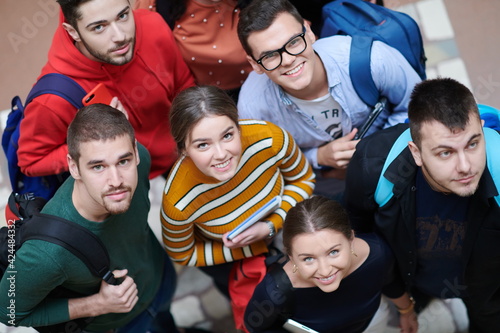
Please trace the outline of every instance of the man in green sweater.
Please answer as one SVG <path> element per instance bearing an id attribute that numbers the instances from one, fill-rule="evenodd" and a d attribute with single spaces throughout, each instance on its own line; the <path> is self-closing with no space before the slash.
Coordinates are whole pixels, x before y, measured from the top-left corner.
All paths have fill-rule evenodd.
<path id="1" fill-rule="evenodd" d="M 61 246 L 41 240 L 27 240 L 16 254 L 15 294 L 9 293 L 12 288 L 12 281 L 5 274 L 0 284 L 0 321 L 8 325 L 36 327 L 57 324 L 79 318 L 88 318 L 89 325 L 84 330 L 92 332 L 104 332 L 118 328 L 117 332 L 177 332 L 169 307 L 175 289 L 176 275 L 173 266 L 149 226 L 147 220 L 150 207 L 148 177 L 151 161 L 149 154 L 143 146 L 136 143 L 133 129 L 123 113 L 107 105 L 96 104 L 81 108 L 68 129 L 68 163 L 71 176 L 45 206 L 42 212 L 70 220 L 88 229 L 99 237 L 105 245 L 109 253 L 113 274 L 124 281 L 118 285 L 110 285 L 91 274 L 83 262 Z M 76 298 L 53 298 L 48 294 L 59 285 L 83 295 Z M 14 319 L 8 306 L 15 303 Z"/>

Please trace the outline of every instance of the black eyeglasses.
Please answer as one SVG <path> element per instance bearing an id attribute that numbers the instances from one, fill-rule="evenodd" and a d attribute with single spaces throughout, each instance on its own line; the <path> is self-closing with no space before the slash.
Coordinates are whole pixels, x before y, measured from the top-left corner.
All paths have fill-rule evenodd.
<path id="1" fill-rule="evenodd" d="M 306 50 L 307 44 L 305 37 L 306 28 L 303 25 L 303 32 L 293 37 L 281 48 L 277 50 L 268 53 L 263 56 L 257 60 L 253 59 L 266 70 L 271 71 L 277 68 L 281 65 L 282 61 L 282 53 L 285 52 L 293 56 L 299 55 Z"/>

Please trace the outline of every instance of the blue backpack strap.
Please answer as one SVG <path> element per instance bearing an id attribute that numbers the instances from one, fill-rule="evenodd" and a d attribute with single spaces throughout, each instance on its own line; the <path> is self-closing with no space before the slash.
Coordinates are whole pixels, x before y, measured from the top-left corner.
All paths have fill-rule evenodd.
<path id="1" fill-rule="evenodd" d="M 412 141 L 410 130 L 406 129 L 398 138 L 393 145 L 387 157 L 381 172 L 375 193 L 375 200 L 379 207 L 383 206 L 392 198 L 393 194 L 393 190 L 394 184 L 384 177 L 384 174 L 389 166 L 400 153 L 408 146 L 408 142 Z"/>
<path id="2" fill-rule="evenodd" d="M 350 77 L 354 87 L 358 95 L 363 101 L 366 104 L 372 107 L 376 105 L 380 95 L 378 90 L 372 78 L 370 66 L 371 52 L 373 41 L 374 41 L 372 37 L 356 35 L 352 37 L 349 66 Z"/>
<path id="3" fill-rule="evenodd" d="M 481 119 L 485 121 L 484 126 L 485 127 L 491 128 L 495 130 L 500 131 L 500 110 L 490 106 L 482 104 L 478 104 L 478 107 L 480 114 Z"/>
<path id="4" fill-rule="evenodd" d="M 500 145 L 500 136 L 498 132 L 492 128 L 484 127 L 484 133 L 486 145 L 486 154 L 487 166 L 498 192 L 500 192 L 500 155 L 498 152 L 498 148 Z M 500 194 L 495 197 L 496 202 L 500 207 Z"/>
<path id="5" fill-rule="evenodd" d="M 481 119 L 484 120 L 484 132 L 486 143 L 486 149 L 487 165 L 498 192 L 500 193 L 500 154 L 498 154 L 498 148 L 500 145 L 500 136 L 497 131 L 500 131 L 500 110 L 490 106 L 482 104 L 478 104 Z M 495 197 L 496 202 L 500 207 L 500 194 Z"/>
<path id="6" fill-rule="evenodd" d="M 7 119 L 7 125 L 2 135 L 2 146 L 6 154 L 10 180 L 13 191 L 21 193 L 34 192 L 39 196 L 49 199 L 65 178 L 58 175 L 38 177 L 29 177 L 22 174 L 18 165 L 17 151 L 20 132 L 20 124 L 24 116 L 24 109 L 34 98 L 44 94 L 53 94 L 62 97 L 70 103 L 77 109 L 83 107 L 82 100 L 87 93 L 81 86 L 72 79 L 64 75 L 55 73 L 53 73 L 42 76 L 32 88 L 27 98 L 24 107 L 18 96 L 14 97 L 11 104 L 11 111 Z"/>
<path id="7" fill-rule="evenodd" d="M 77 109 L 83 107 L 82 98 L 86 95 L 86 91 L 76 82 L 72 79 L 65 75 L 57 73 L 50 73 L 41 77 L 33 87 L 28 95 L 25 103 L 25 107 L 29 103 L 35 98 L 44 94 L 53 94 L 62 97 L 73 105 Z"/>

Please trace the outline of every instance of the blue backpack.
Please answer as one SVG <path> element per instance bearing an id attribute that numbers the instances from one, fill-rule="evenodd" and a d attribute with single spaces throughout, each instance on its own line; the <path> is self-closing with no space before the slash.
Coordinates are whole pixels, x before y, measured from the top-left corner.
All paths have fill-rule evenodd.
<path id="1" fill-rule="evenodd" d="M 494 108 L 486 105 L 478 104 L 481 119 L 485 121 L 484 128 L 484 134 L 486 142 L 486 148 L 487 166 L 490 171 L 491 175 L 498 190 L 500 191 L 500 154 L 498 154 L 498 148 L 500 145 L 500 136 L 498 132 L 500 128 L 500 110 Z M 374 197 L 379 207 L 383 206 L 392 198 L 394 185 L 388 179 L 383 176 L 389 166 L 408 145 L 408 141 L 412 141 L 410 131 L 408 128 L 400 135 L 393 145 L 387 157 L 381 172 Z M 494 198 L 500 207 L 500 194 Z"/>
<path id="2" fill-rule="evenodd" d="M 42 76 L 33 87 L 28 95 L 24 107 L 19 96 L 13 97 L 11 105 L 12 107 L 7 119 L 7 124 L 2 136 L 2 146 L 6 155 L 10 181 L 12 186 L 13 192 L 21 194 L 32 193 L 36 196 L 42 197 L 47 200 L 51 198 L 55 192 L 67 177 L 68 173 L 56 175 L 37 177 L 30 177 L 25 175 L 19 170 L 17 153 L 21 122 L 24 117 L 24 108 L 36 97 L 45 94 L 55 94 L 69 101 L 77 110 L 83 106 L 81 100 L 86 94 L 85 90 L 77 83 L 65 75 L 53 73 Z"/>
<path id="3" fill-rule="evenodd" d="M 370 66 L 371 48 L 374 40 L 382 41 L 398 50 L 407 60 L 422 79 L 426 79 L 425 66 L 426 59 L 423 46 L 421 34 L 418 26 L 414 20 L 406 14 L 361 0 L 335 0 L 323 6 L 323 23 L 320 38 L 335 35 L 347 35 L 352 36 L 352 40 L 350 56 L 350 75 L 355 89 L 360 98 L 368 105 L 375 106 L 380 96 L 371 76 Z"/>

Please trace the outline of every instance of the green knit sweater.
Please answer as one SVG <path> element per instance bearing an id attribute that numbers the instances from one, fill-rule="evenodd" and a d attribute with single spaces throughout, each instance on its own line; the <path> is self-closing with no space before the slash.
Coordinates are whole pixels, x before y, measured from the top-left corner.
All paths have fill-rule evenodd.
<path id="1" fill-rule="evenodd" d="M 151 303 L 161 283 L 164 260 L 164 252 L 150 228 L 147 221 L 150 204 L 148 197 L 150 158 L 145 148 L 139 145 L 140 163 L 138 167 L 139 175 L 139 182 L 130 207 L 126 213 L 111 216 L 103 222 L 94 222 L 84 219 L 76 210 L 71 200 L 74 181 L 71 177 L 67 180 L 43 209 L 43 213 L 55 215 L 75 222 L 87 228 L 98 236 L 106 246 L 111 260 L 111 270 L 128 268 L 128 275 L 132 277 L 137 285 L 140 299 L 131 312 L 122 314 L 113 313 L 100 316 L 94 319 L 87 329 L 91 331 L 103 331 L 125 325 L 140 313 Z M 100 279 L 92 275 L 83 263 L 67 250 L 57 245 L 39 240 L 26 241 L 17 252 L 15 262 L 15 282 L 13 286 L 8 279 L 9 275 L 5 274 L 0 284 L 0 321 L 6 324 L 14 324 L 18 326 L 44 326 L 69 320 L 68 299 L 48 299 L 47 294 L 59 285 L 88 296 L 97 293 L 100 287 Z M 13 301 L 15 305 L 15 320 L 12 322 L 12 311 L 8 308 Z M 14 295 L 8 291 L 15 287 Z"/>

